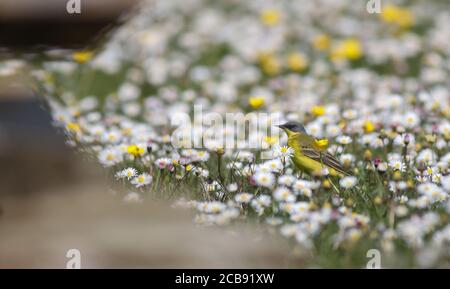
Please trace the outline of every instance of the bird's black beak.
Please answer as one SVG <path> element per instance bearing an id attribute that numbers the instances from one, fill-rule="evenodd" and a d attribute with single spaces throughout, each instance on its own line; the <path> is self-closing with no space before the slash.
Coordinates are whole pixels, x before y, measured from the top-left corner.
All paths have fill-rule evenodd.
<path id="1" fill-rule="evenodd" d="M 277 125 L 275 126 L 281 129 L 284 129 L 285 128 L 284 125 Z"/>

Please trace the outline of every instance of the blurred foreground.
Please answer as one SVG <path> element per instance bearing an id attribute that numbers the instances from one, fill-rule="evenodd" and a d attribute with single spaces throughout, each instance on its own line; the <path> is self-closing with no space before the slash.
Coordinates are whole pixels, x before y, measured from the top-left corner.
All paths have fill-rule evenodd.
<path id="1" fill-rule="evenodd" d="M 87 183 L 85 184 L 41 192 L 29 198 L 9 198 L 3 201 L 3 214 L 0 219 L 0 268 L 66 268 L 66 252 L 70 249 L 75 248 L 81 251 L 81 268 L 119 267 L 184 268 L 198 267 L 203 268 L 225 267 L 230 268 L 244 268 L 285 267 L 287 248 L 279 244 L 266 235 L 262 241 L 261 235 L 243 228 L 231 232 L 217 228 L 201 228 L 193 226 L 192 219 L 178 210 L 168 208 L 165 204 L 148 203 L 137 205 L 125 205 L 114 200 L 103 186 Z"/>

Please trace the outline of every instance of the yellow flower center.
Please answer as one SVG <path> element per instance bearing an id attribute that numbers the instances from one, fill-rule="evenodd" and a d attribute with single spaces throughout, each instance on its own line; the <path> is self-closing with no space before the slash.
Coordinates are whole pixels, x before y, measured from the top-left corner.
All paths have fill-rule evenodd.
<path id="1" fill-rule="evenodd" d="M 414 21 L 414 16 L 410 10 L 398 6 L 392 5 L 388 5 L 383 8 L 383 12 L 380 15 L 381 19 L 386 23 L 395 25 L 405 29 L 410 27 L 414 25 L 415 19 Z"/>
<path id="2" fill-rule="evenodd" d="M 306 68 L 308 64 L 306 59 L 302 54 L 298 53 L 292 53 L 288 55 L 287 60 L 288 67 L 292 70 L 297 72 L 302 71 Z"/>
<path id="3" fill-rule="evenodd" d="M 127 149 L 128 153 L 134 156 L 140 156 L 144 154 L 145 152 L 145 148 L 140 147 L 136 145 L 129 145 Z"/>
<path id="4" fill-rule="evenodd" d="M 77 123 L 71 122 L 69 122 L 66 127 L 67 127 L 67 129 L 74 132 L 78 132 L 82 130 L 81 129 L 80 127 Z"/>
<path id="5" fill-rule="evenodd" d="M 336 46 L 331 52 L 331 56 L 332 60 L 339 60 L 343 59 L 356 60 L 362 57 L 362 53 L 363 55 L 361 44 L 359 40 L 352 38 L 350 38 L 343 41 Z"/>
<path id="6" fill-rule="evenodd" d="M 258 96 L 253 96 L 249 98 L 248 102 L 250 106 L 254 109 L 258 109 L 264 105 L 265 101 L 264 97 Z"/>
<path id="7" fill-rule="evenodd" d="M 92 58 L 93 54 L 92 52 L 88 51 L 77 51 L 72 54 L 72 58 L 77 62 L 79 63 L 83 63 L 87 62 Z"/>
<path id="8" fill-rule="evenodd" d="M 266 74 L 271 75 L 275 75 L 279 73 L 280 71 L 280 64 L 278 60 L 273 54 L 269 52 L 270 53 L 265 52 L 267 53 L 261 53 L 258 57 L 259 64 L 261 68 L 262 71 Z"/>
<path id="9" fill-rule="evenodd" d="M 264 139 L 264 141 L 270 145 L 271 145 L 275 144 L 278 140 L 278 138 L 276 137 L 266 136 Z"/>
<path id="10" fill-rule="evenodd" d="M 278 10 L 274 9 L 266 9 L 268 10 L 264 10 L 260 15 L 260 18 L 263 23 L 268 26 L 274 26 L 278 24 L 280 20 L 281 16 L 280 12 Z"/>
<path id="11" fill-rule="evenodd" d="M 364 125 L 364 130 L 366 133 L 370 133 L 374 131 L 375 129 L 375 128 L 374 124 L 370 121 L 369 120 L 365 122 Z"/>
<path id="12" fill-rule="evenodd" d="M 316 116 L 321 116 L 325 114 L 325 107 L 321 106 L 313 106 L 311 110 L 312 114 Z"/>

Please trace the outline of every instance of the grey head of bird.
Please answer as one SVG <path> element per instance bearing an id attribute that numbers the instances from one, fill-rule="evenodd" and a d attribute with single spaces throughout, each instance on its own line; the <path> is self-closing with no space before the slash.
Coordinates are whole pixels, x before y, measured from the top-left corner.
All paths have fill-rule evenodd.
<path id="1" fill-rule="evenodd" d="M 290 121 L 278 126 L 279 128 L 293 132 L 299 132 L 304 134 L 308 134 L 307 133 L 303 125 L 298 122 L 292 121 Z"/>

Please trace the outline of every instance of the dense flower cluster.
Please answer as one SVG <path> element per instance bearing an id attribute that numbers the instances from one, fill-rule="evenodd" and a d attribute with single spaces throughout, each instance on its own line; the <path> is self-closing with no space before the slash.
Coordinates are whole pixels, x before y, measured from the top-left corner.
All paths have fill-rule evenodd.
<path id="1" fill-rule="evenodd" d="M 262 227 L 274 228 L 283 235 L 296 241 L 296 245 L 319 256 L 334 251 L 349 254 L 370 246 L 392 254 L 405 250 L 414 257 L 411 265 L 430 266 L 448 264 L 450 240 L 449 220 L 450 214 L 450 148 L 450 96 L 448 87 L 450 64 L 450 16 L 434 2 L 415 2 L 407 7 L 400 2 L 384 5 L 382 14 L 367 14 L 364 1 L 233 1 L 172 0 L 145 2 L 137 14 L 115 32 L 105 45 L 96 53 L 78 52 L 68 57 L 66 51 L 49 51 L 48 60 L 31 73 L 48 96 L 55 123 L 67 132 L 69 143 L 94 156 L 131 192 L 125 195 L 125 202 L 141 201 L 150 195 L 175 198 L 175 206 L 188 207 L 197 212 L 196 222 L 202 224 L 226 224 L 255 218 Z M 311 177 L 298 173 L 290 160 L 294 150 L 286 146 L 286 136 L 275 137 L 268 132 L 278 130 L 274 125 L 289 120 L 301 121 L 308 132 L 323 141 L 318 144 L 332 152 L 353 175 L 335 180 L 324 175 Z M 214 126 L 194 121 L 190 124 L 191 142 L 204 144 L 201 149 L 191 147 L 189 142 L 174 148 L 171 117 L 180 111 L 192 116 L 195 105 L 201 105 L 205 112 L 232 113 L 267 112 L 270 117 L 249 119 L 255 129 L 247 132 L 243 141 L 233 128 L 226 125 Z M 0 74 L 7 74 L 24 64 L 11 61 L 1 64 Z M 211 134 L 236 141 L 234 147 L 225 147 Z M 259 144 L 258 149 L 246 149 L 245 142 Z M 431 255 L 430 247 L 445 253 Z"/>

